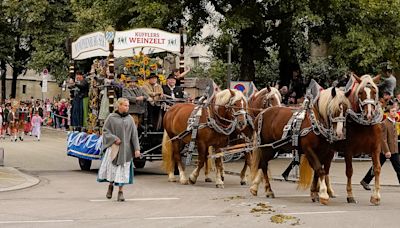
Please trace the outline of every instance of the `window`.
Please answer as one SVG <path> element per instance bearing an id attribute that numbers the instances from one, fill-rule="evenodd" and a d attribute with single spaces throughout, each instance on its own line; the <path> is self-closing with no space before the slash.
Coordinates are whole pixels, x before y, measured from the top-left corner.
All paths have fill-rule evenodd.
<path id="1" fill-rule="evenodd" d="M 26 94 L 26 85 L 23 85 L 22 89 L 22 93 L 25 94 Z"/>
<path id="2" fill-rule="evenodd" d="M 199 67 L 199 57 L 197 56 L 195 57 L 191 57 L 191 58 L 193 62 L 193 66 L 197 67 L 198 65 Z"/>

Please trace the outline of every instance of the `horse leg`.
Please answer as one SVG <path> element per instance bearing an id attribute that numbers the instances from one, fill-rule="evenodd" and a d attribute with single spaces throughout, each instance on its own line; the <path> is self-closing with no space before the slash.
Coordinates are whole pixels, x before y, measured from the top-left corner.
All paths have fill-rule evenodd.
<path id="1" fill-rule="evenodd" d="M 327 192 L 327 186 L 325 180 L 326 177 L 325 174 L 321 173 L 320 175 L 319 182 L 320 183 L 319 196 L 320 203 L 324 205 L 327 205 L 329 201 L 329 196 Z"/>
<path id="2" fill-rule="evenodd" d="M 329 170 L 330 170 L 331 163 L 335 154 L 335 151 L 331 150 L 330 149 L 330 154 L 328 158 L 326 160 L 324 164 L 325 176 L 325 180 L 327 187 L 327 191 L 330 198 L 336 198 L 334 191 L 331 185 L 329 174 Z"/>
<path id="3" fill-rule="evenodd" d="M 268 168 L 262 170 L 263 172 L 265 183 L 265 189 L 266 197 L 269 198 L 275 198 L 274 192 L 272 190 L 268 175 Z"/>
<path id="4" fill-rule="evenodd" d="M 259 169 L 256 175 L 256 176 L 252 182 L 252 186 L 250 187 L 250 191 L 252 195 L 257 196 L 259 184 L 261 183 L 262 177 L 263 174 L 262 169 Z"/>
<path id="5" fill-rule="evenodd" d="M 224 188 L 223 178 L 223 171 L 224 173 L 222 157 L 220 157 L 215 159 L 216 167 L 216 187 L 219 188 Z"/>
<path id="6" fill-rule="evenodd" d="M 245 153 L 245 160 L 244 165 L 240 173 L 240 183 L 241 185 L 245 185 L 247 184 L 247 180 L 246 176 L 247 166 L 251 167 L 250 162 L 250 153 Z"/>
<path id="7" fill-rule="evenodd" d="M 189 178 L 189 180 L 191 184 L 195 184 L 199 175 L 200 171 L 203 167 L 207 160 L 208 151 L 207 151 L 205 146 L 202 143 L 198 142 L 198 149 L 197 147 L 198 153 L 198 159 L 197 166 L 190 175 Z"/>
<path id="8" fill-rule="evenodd" d="M 174 152 L 174 159 L 178 167 L 179 173 L 179 180 L 182 185 L 186 185 L 190 183 L 189 182 L 186 176 L 184 167 L 181 156 L 180 151 L 181 148 L 179 142 L 173 142 L 172 144 L 172 148 Z M 174 172 L 173 170 L 172 174 L 173 176 L 173 172 Z"/>
<path id="9" fill-rule="evenodd" d="M 375 183 L 373 192 L 371 196 L 370 201 L 373 205 L 379 205 L 381 196 L 380 195 L 380 175 L 381 169 L 380 156 L 381 156 L 378 148 L 374 148 L 374 149 L 371 155 L 372 155 L 373 166 L 374 170 L 375 178 Z"/>
<path id="10" fill-rule="evenodd" d="M 319 177 L 315 171 L 314 173 L 313 180 L 312 184 L 310 188 L 310 193 L 312 201 L 313 202 L 319 202 L 319 194 L 318 196 L 319 188 L 319 181 L 318 183 Z"/>
<path id="11" fill-rule="evenodd" d="M 208 158 L 205 163 L 205 182 L 212 182 L 212 179 L 208 176 L 211 170 L 212 166 L 212 159 Z M 208 154 L 211 155 L 213 154 L 213 147 L 210 146 L 208 149 Z"/>
<path id="12" fill-rule="evenodd" d="M 347 180 L 347 184 L 346 188 L 347 194 L 347 202 L 350 203 L 357 203 L 357 202 L 354 197 L 352 192 L 351 179 L 353 173 L 352 160 L 352 156 L 349 151 L 348 153 L 345 153 L 346 172 Z"/>

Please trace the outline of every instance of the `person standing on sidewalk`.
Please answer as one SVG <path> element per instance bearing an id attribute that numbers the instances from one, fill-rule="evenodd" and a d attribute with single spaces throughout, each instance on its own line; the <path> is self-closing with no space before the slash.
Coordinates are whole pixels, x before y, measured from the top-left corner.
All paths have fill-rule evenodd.
<path id="1" fill-rule="evenodd" d="M 125 201 L 123 194 L 123 186 L 126 184 L 133 184 L 133 163 L 132 161 L 133 157 L 140 157 L 140 147 L 138 137 L 137 129 L 133 119 L 129 114 L 129 100 L 125 98 L 119 98 L 117 102 L 118 107 L 116 111 L 108 116 L 104 123 L 103 132 L 103 144 L 102 153 L 106 152 L 102 157 L 102 161 L 98 173 L 98 182 L 109 182 L 108 190 L 106 196 L 106 197 L 111 200 L 113 191 L 114 185 L 119 187 L 118 196 L 117 201 Z"/>
<path id="2" fill-rule="evenodd" d="M 382 167 L 385 162 L 389 158 L 395 171 L 400 184 L 400 163 L 398 149 L 396 124 L 397 106 L 395 104 L 386 106 L 389 110 L 389 114 L 385 120 L 381 123 L 382 133 L 382 152 L 380 155 L 380 163 Z M 369 184 L 374 177 L 373 168 L 371 167 L 365 176 L 360 183 L 365 190 L 371 190 Z"/>

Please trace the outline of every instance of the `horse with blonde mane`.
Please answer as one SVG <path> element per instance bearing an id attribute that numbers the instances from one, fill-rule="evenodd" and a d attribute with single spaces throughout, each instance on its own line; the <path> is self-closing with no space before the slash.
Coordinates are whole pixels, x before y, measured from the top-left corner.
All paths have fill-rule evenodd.
<path id="1" fill-rule="evenodd" d="M 319 99 L 315 102 L 313 106 L 307 108 L 303 111 L 304 117 L 301 125 L 299 134 L 296 139 L 289 135 L 292 140 L 298 140 L 298 147 L 293 147 L 290 143 L 278 148 L 288 151 L 296 149 L 303 155 L 301 160 L 300 171 L 299 188 L 306 188 L 311 185 L 312 173 L 311 167 L 318 175 L 318 181 L 320 185 L 319 192 L 319 199 L 322 204 L 327 204 L 329 200 L 325 179 L 325 175 L 329 175 L 329 167 L 334 155 L 333 151 L 329 150 L 330 142 L 345 139 L 345 117 L 347 109 L 350 108 L 350 103 L 344 92 L 333 87 L 321 91 Z M 254 138 L 254 145 L 255 149 L 252 156 L 252 185 L 249 190 L 253 195 L 257 195 L 259 185 L 263 174 L 265 182 L 266 197 L 275 197 L 270 185 L 267 171 L 268 167 L 268 162 L 273 159 L 277 151 L 267 145 L 281 139 L 284 132 L 284 128 L 291 118 L 293 114 L 293 109 L 286 107 L 273 107 L 266 110 L 259 115 L 255 122 L 255 126 L 260 126 L 259 132 L 256 132 Z"/>
<path id="2" fill-rule="evenodd" d="M 254 120 L 259 113 L 264 109 L 276 106 L 281 106 L 282 97 L 278 89 L 275 88 L 268 85 L 268 86 L 250 96 L 248 103 L 249 108 L 248 108 L 250 116 Z M 246 152 L 245 155 L 245 160 L 244 165 L 240 173 L 240 185 L 247 185 L 246 175 L 247 167 L 251 168 L 251 152 Z M 250 126 L 242 132 L 246 137 L 251 139 L 254 130 Z M 243 139 L 242 141 L 238 143 L 244 143 Z"/>
<path id="3" fill-rule="evenodd" d="M 244 130 L 247 126 L 247 101 L 244 95 L 240 91 L 227 89 L 217 93 L 213 98 L 208 105 L 199 109 L 194 115 L 199 115 L 199 126 L 196 139 L 195 140 L 197 148 L 198 156 L 197 166 L 188 179 L 186 177 L 183 164 L 181 158 L 181 151 L 185 145 L 190 143 L 192 134 L 188 134 L 180 139 L 179 137 L 182 133 L 188 130 L 188 121 L 191 117 L 192 113 L 195 108 L 195 104 L 175 104 L 165 113 L 163 123 L 165 131 L 162 144 L 163 166 L 167 173 L 171 182 L 176 181 L 174 174 L 175 163 L 177 164 L 181 184 L 196 183 L 200 171 L 207 160 L 208 152 L 208 148 L 211 146 L 217 150 L 228 145 L 229 136 L 232 132 Z M 222 157 L 215 159 L 216 171 L 216 186 L 220 188 L 225 187 L 222 179 L 223 173 Z"/>
<path id="4" fill-rule="evenodd" d="M 345 156 L 347 183 L 347 199 L 348 203 L 357 203 L 352 192 L 351 178 L 353 173 L 352 160 L 353 156 L 359 155 L 363 153 L 370 155 L 372 159 L 375 177 L 375 183 L 373 192 L 369 201 L 374 205 L 378 205 L 380 202 L 380 172 L 381 168 L 379 158 L 381 151 L 381 145 L 382 135 L 380 123 L 382 119 L 382 113 L 379 105 L 378 94 L 379 92 L 376 84 L 380 79 L 379 75 L 373 78 L 369 75 L 365 75 L 361 77 L 353 74 L 350 79 L 346 87 L 345 91 L 349 97 L 352 107 L 350 111 L 347 126 L 347 139 L 341 142 L 334 143 L 334 149 L 337 151 L 343 151 Z"/>

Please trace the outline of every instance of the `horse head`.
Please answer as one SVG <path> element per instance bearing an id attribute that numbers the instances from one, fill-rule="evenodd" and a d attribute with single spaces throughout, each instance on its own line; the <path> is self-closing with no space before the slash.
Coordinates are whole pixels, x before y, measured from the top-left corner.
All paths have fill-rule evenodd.
<path id="1" fill-rule="evenodd" d="M 318 101 L 318 106 L 319 110 L 318 110 L 321 116 L 326 127 L 330 128 L 332 136 L 335 140 L 341 140 L 345 139 L 346 131 L 345 125 L 346 123 L 346 117 L 347 109 L 351 108 L 351 104 L 344 91 L 341 90 L 334 87 L 332 87 L 325 90 L 321 91 L 320 97 Z"/>
<path id="2" fill-rule="evenodd" d="M 279 90 L 273 87 L 267 86 L 267 88 L 265 88 L 267 92 L 264 97 L 263 102 L 263 107 L 261 108 L 267 108 L 277 106 L 281 106 L 281 100 L 282 98 L 280 93 Z"/>
<path id="3" fill-rule="evenodd" d="M 241 91 L 235 90 L 226 89 L 216 94 L 215 99 L 215 109 L 220 117 L 224 120 L 229 122 L 233 122 L 237 123 L 236 128 L 241 131 L 245 129 L 248 121 L 247 118 L 247 101 L 245 97 Z"/>
<path id="4" fill-rule="evenodd" d="M 380 79 L 380 75 L 373 78 L 369 75 L 363 75 L 361 78 L 353 74 L 354 79 L 359 83 L 358 87 L 356 88 L 353 101 L 357 102 L 359 111 L 361 111 L 363 118 L 365 118 L 369 121 L 373 121 L 372 120 L 378 110 L 379 101 L 378 88 L 376 84 Z"/>

